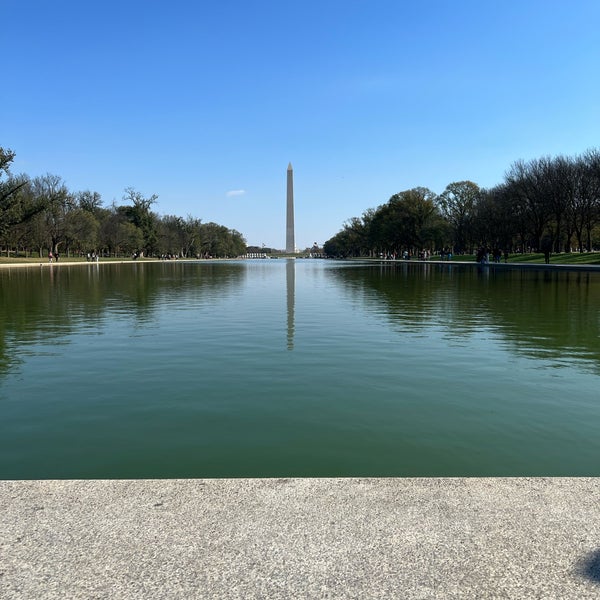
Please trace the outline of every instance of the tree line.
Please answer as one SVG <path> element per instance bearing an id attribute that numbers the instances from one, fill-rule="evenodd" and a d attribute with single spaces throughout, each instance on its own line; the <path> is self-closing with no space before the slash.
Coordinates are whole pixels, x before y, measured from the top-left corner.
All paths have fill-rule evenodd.
<path id="1" fill-rule="evenodd" d="M 92 251 L 101 256 L 196 257 L 235 257 L 246 253 L 246 241 L 239 232 L 215 223 L 202 223 L 201 219 L 190 216 L 186 218 L 172 215 L 159 215 L 151 209 L 159 196 L 154 195 L 146 197 L 134 188 L 126 188 L 122 199 L 124 204 L 104 206 L 100 194 L 93 191 L 70 191 L 60 176 L 49 174 L 32 178 L 24 174 L 14 176 L 9 169 L 15 155 L 13 151 L 0 147 L 0 251 L 7 254 L 20 252 L 27 256 L 36 255 L 43 256 L 49 252 L 71 256 L 84 255 Z"/>
<path id="2" fill-rule="evenodd" d="M 580 155 L 547 157 L 513 163 L 505 174 L 502 182 L 494 187 L 485 189 L 470 181 L 451 182 L 439 196 L 427 188 L 418 187 L 395 194 L 385 204 L 365 211 L 362 216 L 349 219 L 340 231 L 323 245 L 327 256 L 343 257 L 356 256 L 391 256 L 412 255 L 422 252 L 452 252 L 456 254 L 471 254 L 479 247 L 497 248 L 507 252 L 551 252 L 591 251 L 600 247 L 600 150 L 590 149 Z"/>

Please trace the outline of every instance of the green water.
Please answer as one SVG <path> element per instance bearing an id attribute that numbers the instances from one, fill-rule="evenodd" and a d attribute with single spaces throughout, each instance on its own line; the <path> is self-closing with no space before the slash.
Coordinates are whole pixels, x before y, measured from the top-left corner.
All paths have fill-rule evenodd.
<path id="1" fill-rule="evenodd" d="M 55 478 L 336 476 L 600 475 L 600 273 L 504 270 L 454 265 L 368 264 L 303 260 L 94 265 L 0 270 L 0 478 Z"/>

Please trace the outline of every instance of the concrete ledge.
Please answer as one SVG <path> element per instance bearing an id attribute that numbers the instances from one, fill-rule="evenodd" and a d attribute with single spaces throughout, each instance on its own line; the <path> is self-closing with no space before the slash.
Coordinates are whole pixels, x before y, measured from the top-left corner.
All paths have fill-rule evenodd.
<path id="1" fill-rule="evenodd" d="M 96 266 L 103 265 L 126 264 L 139 264 L 159 262 L 165 262 L 158 259 L 144 259 L 139 261 L 129 260 L 116 260 L 88 261 L 69 261 L 67 259 L 57 262 L 49 263 L 48 259 L 40 259 L 39 261 L 31 262 L 0 262 L 0 269 L 16 269 L 29 268 L 33 269 L 38 268 L 47 268 L 52 269 L 57 268 L 79 266 Z"/>
<path id="2" fill-rule="evenodd" d="M 482 269 L 495 269 L 504 270 L 508 269 L 546 270 L 600 271 L 600 264 L 585 264 L 553 263 L 548 264 L 542 263 L 523 262 L 497 263 L 491 262 L 484 264 L 474 261 L 466 261 L 456 260 L 444 261 L 436 259 L 429 259 L 425 260 L 419 259 L 406 260 L 402 259 L 348 259 L 357 261 L 366 261 L 383 264 L 400 264 L 439 265 L 448 266 L 455 265 L 475 267 Z"/>
<path id="3" fill-rule="evenodd" d="M 391 478 L 375 479 L 112 480 L 108 481 L 0 481 L 0 597 L 6 600 L 14 598 L 538 598 L 600 598 L 600 480 L 593 478 Z"/>

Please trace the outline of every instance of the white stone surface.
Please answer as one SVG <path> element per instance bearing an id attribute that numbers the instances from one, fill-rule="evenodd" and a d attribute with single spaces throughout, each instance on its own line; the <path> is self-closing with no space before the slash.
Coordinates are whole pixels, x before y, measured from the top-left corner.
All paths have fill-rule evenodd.
<path id="1" fill-rule="evenodd" d="M 600 598 L 600 487 L 597 478 L 539 478 L 405 479 L 373 479 L 112 480 L 108 481 L 0 481 L 0 598 L 311 598 Z"/>

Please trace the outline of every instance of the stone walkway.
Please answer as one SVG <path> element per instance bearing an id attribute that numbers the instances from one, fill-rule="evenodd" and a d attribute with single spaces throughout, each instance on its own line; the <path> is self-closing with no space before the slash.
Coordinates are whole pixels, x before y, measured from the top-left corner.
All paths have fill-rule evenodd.
<path id="1" fill-rule="evenodd" d="M 0 599 L 84 598 L 113 599 L 126 598 L 363 598 L 600 598 L 600 479 L 591 478 L 405 478 L 371 479 L 112 480 L 108 481 L 0 481 Z"/>

